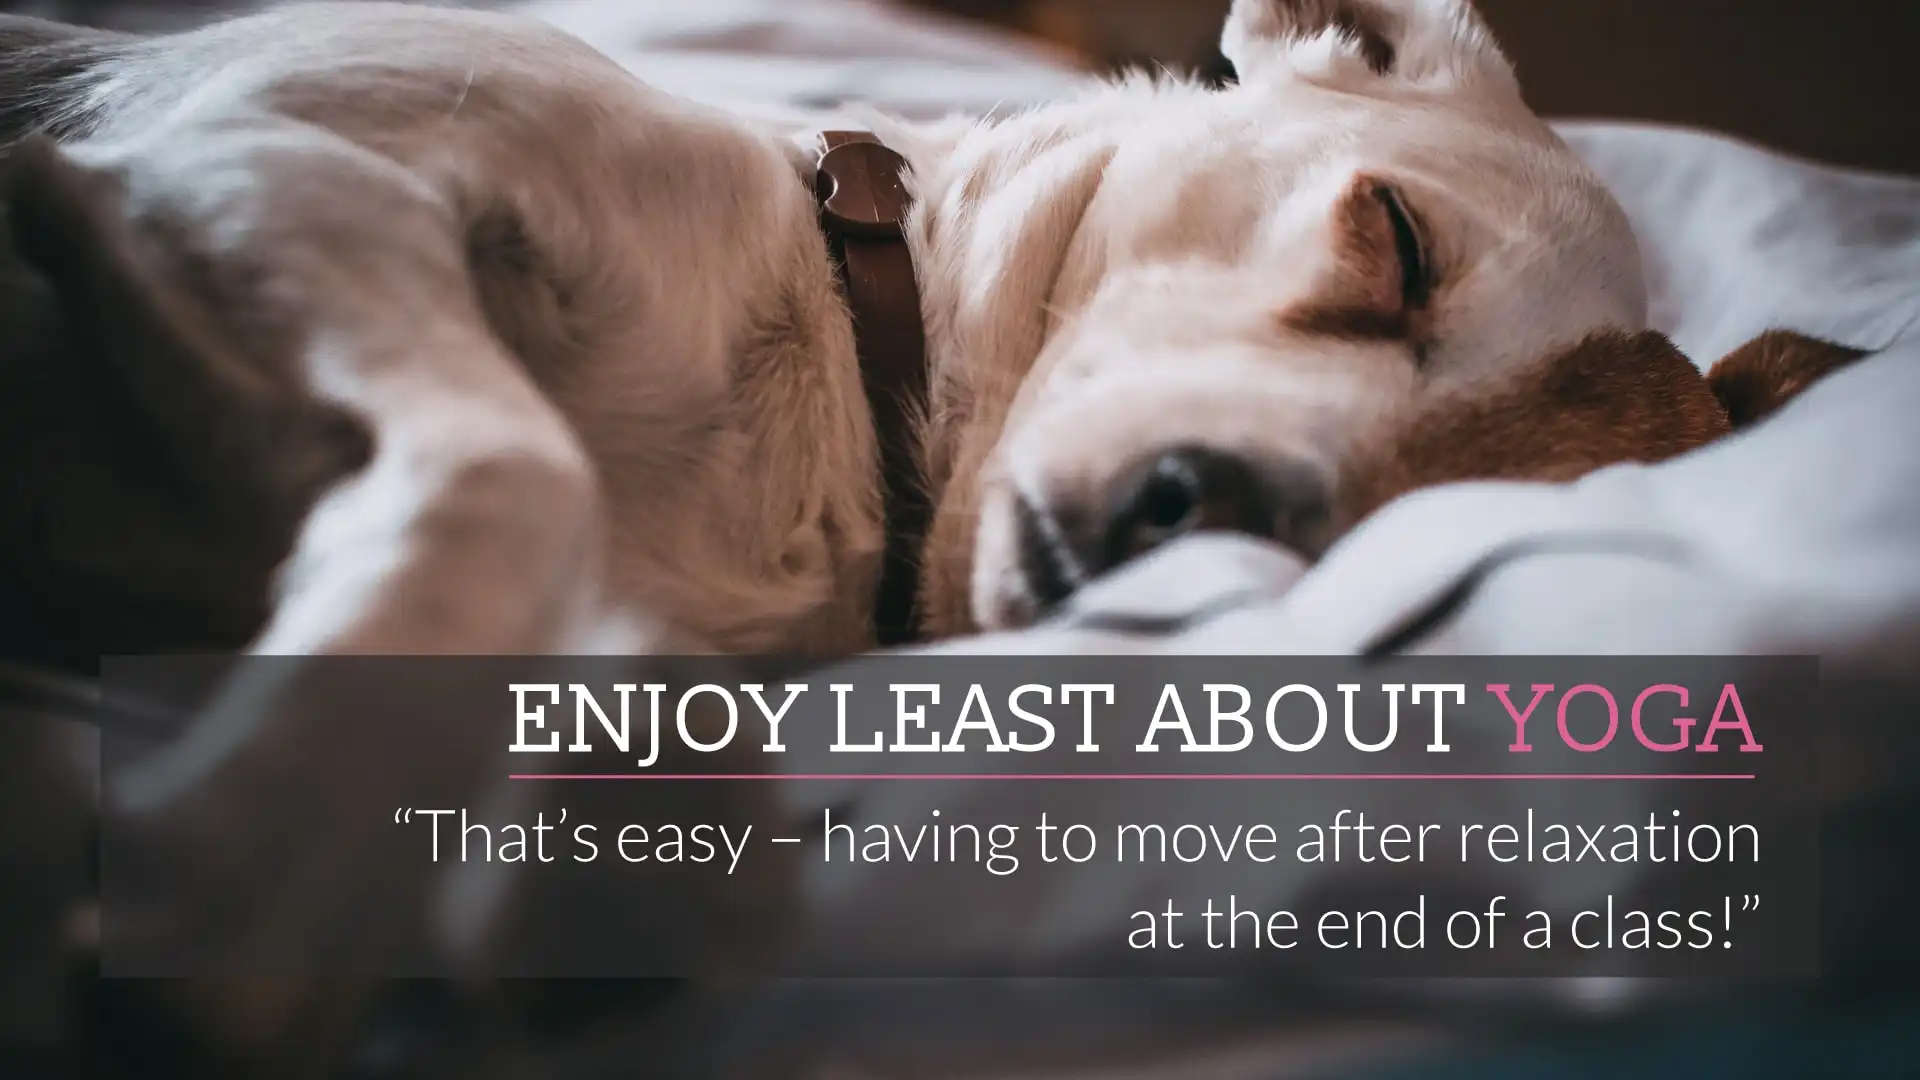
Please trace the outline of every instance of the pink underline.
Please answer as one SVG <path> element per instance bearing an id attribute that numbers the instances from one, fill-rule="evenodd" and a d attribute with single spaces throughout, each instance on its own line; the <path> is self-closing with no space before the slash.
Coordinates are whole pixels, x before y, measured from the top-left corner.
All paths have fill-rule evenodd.
<path id="1" fill-rule="evenodd" d="M 1165 774 L 696 774 L 511 774 L 510 781 L 822 781 L 841 782 L 865 780 L 918 781 L 1185 781 L 1208 780 L 1261 781 L 1611 781 L 1755 780 L 1755 774 Z"/>

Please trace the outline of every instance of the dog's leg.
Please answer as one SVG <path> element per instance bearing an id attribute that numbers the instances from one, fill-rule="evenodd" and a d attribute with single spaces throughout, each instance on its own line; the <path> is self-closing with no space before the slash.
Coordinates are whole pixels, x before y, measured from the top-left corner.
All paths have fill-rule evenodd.
<path id="1" fill-rule="evenodd" d="M 292 372 L 254 362 L 223 325 L 227 319 L 175 275 L 153 271 L 154 256 L 128 223 L 114 179 L 79 168 L 42 137 L 10 149 L 0 190 L 6 210 L 0 229 L 13 243 L 3 252 L 9 341 L 0 362 L 0 597 L 0 652 L 31 661 L 61 663 L 91 671 L 101 655 L 238 649 L 265 621 L 271 579 L 318 495 L 365 465 L 371 447 L 366 427 L 343 409 L 317 400 Z"/>
<path id="2" fill-rule="evenodd" d="M 39 181 L 74 184 L 100 226 L 103 199 L 125 227 L 118 243 L 81 248 L 76 260 L 45 259 L 55 290 L 98 291 L 101 252 L 122 256 L 114 272 L 148 277 L 171 305 L 189 305 L 205 331 L 195 351 L 124 356 L 107 374 L 134 377 L 157 355 L 196 387 L 159 405 L 191 405 L 188 421 L 151 416 L 160 452 L 191 485 L 235 484 L 227 499 L 270 515 L 302 501 L 299 476 L 244 457 L 284 453 L 256 410 L 283 405 L 288 386 L 261 375 L 285 368 L 300 391 L 356 418 L 372 435 L 368 463 L 317 495 L 280 577 L 280 600 L 252 651 L 297 657 L 337 654 L 537 654 L 570 650 L 577 632 L 594 628 L 601 523 L 595 474 L 569 428 L 489 330 L 473 296 L 458 215 L 432 187 L 389 161 L 302 124 L 262 119 L 157 133 L 136 144 L 47 149 Z M 443 934 L 430 909 L 444 870 L 412 850 L 398 858 L 392 823 L 366 806 L 496 806 L 504 790 L 503 742 L 445 711 L 373 716 L 342 726 L 344 693 L 303 663 L 288 660 L 242 670 L 179 735 L 107 777 L 103 832 L 175 869 L 114 911 L 118 941 L 200 942 L 213 919 L 231 968 L 247 970 L 249 947 L 337 941 L 365 911 L 400 912 L 430 927 L 431 945 L 457 951 L 489 933 L 486 904 Z M 276 1045 L 315 1012 L 334 1013 L 336 992 L 298 983 L 289 995 L 216 994 L 210 1026 L 241 1047 Z M 261 369 L 199 362 L 221 345 Z"/>
<path id="3" fill-rule="evenodd" d="M 252 651 L 280 655 L 387 653 L 539 653 L 558 647 L 590 609 L 600 541 L 596 477 L 570 428 L 491 332 L 474 299 L 455 211 L 421 181 L 386 160 L 303 125 L 265 121 L 155 140 L 133 155 L 109 152 L 89 169 L 67 163 L 69 180 L 126 192 L 128 272 L 199 286 L 201 297 L 172 284 L 171 307 L 193 306 L 229 340 L 194 346 L 202 354 L 227 345 L 247 360 L 203 366 L 195 397 L 176 387 L 154 409 L 162 449 L 199 482 L 241 489 L 206 493 L 260 516 L 306 518 L 279 584 L 279 604 Z M 322 414 L 341 409 L 372 432 L 372 461 L 321 495 L 281 439 L 291 417 Z M 248 394 L 263 375 L 246 367 L 291 370 L 295 388 Z M 135 360 L 115 374 L 126 380 L 161 378 Z M 288 397 L 325 402 L 304 410 L 280 408 Z M 210 200 L 204 189 L 224 186 L 230 195 Z"/>

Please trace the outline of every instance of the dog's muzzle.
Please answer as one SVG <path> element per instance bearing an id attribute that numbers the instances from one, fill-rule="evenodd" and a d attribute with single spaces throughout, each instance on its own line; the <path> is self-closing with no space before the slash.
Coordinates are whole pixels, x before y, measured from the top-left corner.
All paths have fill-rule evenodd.
<path id="1" fill-rule="evenodd" d="M 1085 500 L 1043 500 L 1022 494 L 1017 505 L 1019 566 L 1041 611 L 1057 606 L 1090 581 L 1180 537 L 1203 532 L 1235 532 L 1274 542 L 1313 559 L 1328 545 L 1332 530 L 1331 485 L 1323 470 L 1302 462 L 1265 460 L 1193 446 L 1159 451 L 1126 470 L 1103 492 Z"/>

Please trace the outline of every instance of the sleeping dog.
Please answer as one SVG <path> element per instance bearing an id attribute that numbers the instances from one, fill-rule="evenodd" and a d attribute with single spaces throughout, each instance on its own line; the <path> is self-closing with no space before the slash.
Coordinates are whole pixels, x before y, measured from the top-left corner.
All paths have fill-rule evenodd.
<path id="1" fill-rule="evenodd" d="M 4 499 L 0 530 L 13 654 L 91 657 L 102 652 L 247 645 L 259 652 L 538 652 L 672 640 L 724 651 L 845 654 L 871 644 L 888 486 L 850 313 L 815 203 L 821 132 L 780 130 L 654 92 L 583 43 L 541 24 L 489 13 L 360 3 L 302 6 L 148 40 L 9 19 L 0 102 L 9 150 Z M 1037 620 L 1090 579 L 1185 531 L 1231 527 L 1316 555 L 1378 505 L 1415 486 L 1482 477 L 1564 479 L 1616 461 L 1664 459 L 1726 432 L 1728 412 L 1687 360 L 1649 331 L 1636 243 L 1620 207 L 1523 102 L 1513 72 L 1467 0 L 1239 0 L 1223 33 L 1239 81 L 1220 90 L 1171 79 L 1114 81 L 1018 116 L 920 125 L 870 117 L 877 138 L 902 157 L 913 203 L 904 221 L 925 344 L 906 485 L 929 499 L 929 523 L 913 538 L 915 634 L 928 638 Z M 1847 356 L 1800 339 L 1774 339 L 1719 373 L 1764 399 Z"/>
<path id="2" fill-rule="evenodd" d="M 495 14 L 365 3 L 292 8 L 163 38 L 128 38 L 22 19 L 0 20 L 0 139 L 7 147 L 0 300 L 0 657 L 89 665 L 101 653 L 244 647 L 265 654 L 507 654 L 679 648 L 839 656 L 876 642 L 876 596 L 905 550 L 912 636 L 925 639 L 1043 619 L 1089 581 L 1186 532 L 1234 528 L 1316 556 L 1383 503 L 1420 486 L 1478 478 L 1565 480 L 1612 463 L 1670 458 L 1758 418 L 1853 353 L 1787 334 L 1764 337 L 1704 377 L 1647 323 L 1639 256 L 1624 213 L 1522 100 L 1512 71 L 1466 0 L 1237 0 L 1223 33 L 1236 84 L 1121 80 L 1016 116 L 922 124 L 867 118 L 906 189 L 892 282 L 850 274 L 860 236 L 834 236 L 823 132 L 729 115 L 654 92 L 584 44 L 541 24 Z M 301 803 L 264 825 L 242 812 L 252 768 L 342 754 L 291 697 L 240 725 L 206 720 L 154 765 L 146 801 L 123 811 L 180 830 L 281 828 L 268 848 L 309 868 L 343 865 L 299 830 L 331 808 Z M 890 406 L 860 361 L 878 349 L 861 300 L 907 287 L 913 359 L 917 401 Z M 919 497 L 923 520 L 889 537 L 889 506 Z M 913 421 L 902 454 L 886 438 L 888 408 Z"/>

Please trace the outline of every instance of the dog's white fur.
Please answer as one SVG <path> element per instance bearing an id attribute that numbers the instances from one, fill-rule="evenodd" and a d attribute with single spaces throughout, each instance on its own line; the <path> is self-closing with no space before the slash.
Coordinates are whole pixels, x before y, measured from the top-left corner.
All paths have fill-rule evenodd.
<path id="1" fill-rule="evenodd" d="M 377 437 L 374 464 L 325 495 L 283 572 L 277 613 L 254 647 L 260 652 L 543 652 L 593 647 L 610 614 L 629 611 L 723 651 L 853 652 L 870 641 L 868 610 L 882 538 L 875 438 L 809 187 L 817 131 L 783 132 L 654 92 L 584 44 L 545 26 L 495 14 L 355 3 L 294 8 L 123 47 L 84 78 L 70 158 L 123 184 L 128 218 L 188 244 L 192 257 L 243 268 L 211 302 L 292 337 L 313 390 L 364 415 Z M 925 427 L 925 475 L 938 503 L 921 594 L 933 633 L 1017 622 L 1035 613 L 1014 552 L 1012 501 L 1084 497 L 1138 452 L 1185 441 L 1335 463 L 1356 438 L 1419 399 L 1529 363 L 1602 327 L 1640 328 L 1645 306 L 1633 240 L 1619 209 L 1520 99 L 1512 73 L 1466 0 L 1239 0 L 1225 32 L 1242 83 L 1220 91 L 1171 78 L 1098 84 L 1076 99 L 1000 119 L 919 125 L 873 117 L 877 131 L 909 158 L 919 201 L 909 231 L 923 291 L 933 391 Z M 1359 174 L 1391 180 L 1417 201 L 1441 275 L 1424 367 L 1403 346 L 1289 330 L 1275 317 L 1341 287 L 1334 211 Z M 488 222 L 504 222 L 520 258 L 475 247 Z M 1394 53 L 1387 72 L 1368 64 L 1370 44 Z"/>
<path id="2" fill-rule="evenodd" d="M 1522 101 L 1510 69 L 1465 0 L 1370 0 L 1397 36 L 1398 67 L 1389 75 L 1371 71 L 1351 35 L 1296 22 L 1330 3 L 1236 3 L 1224 40 L 1242 85 L 1219 93 L 1187 81 L 1138 78 L 1090 89 L 1085 97 L 995 123 L 928 134 L 898 124 L 881 127 L 917 161 L 922 200 L 913 237 L 925 280 L 935 390 L 928 451 L 940 500 L 923 596 L 936 630 L 1014 623 L 1035 613 L 1016 560 L 1012 504 L 1017 490 L 1042 504 L 1108 484 L 1119 465 L 1157 446 L 1197 443 L 1334 460 L 1415 403 L 1544 359 L 1596 329 L 1644 327 L 1646 301 L 1633 234 L 1617 204 Z M 1444 275 L 1432 350 L 1418 371 L 1402 348 L 1275 332 L 1274 317 L 1333 288 L 1331 212 L 1356 174 L 1387 177 L 1415 191 Z"/>

